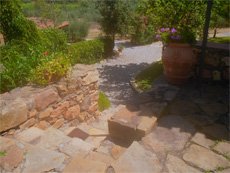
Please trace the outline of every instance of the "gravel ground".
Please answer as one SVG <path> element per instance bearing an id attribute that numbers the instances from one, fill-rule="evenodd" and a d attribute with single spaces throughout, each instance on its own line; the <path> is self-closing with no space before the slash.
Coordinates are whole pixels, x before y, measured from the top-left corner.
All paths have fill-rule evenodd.
<path id="1" fill-rule="evenodd" d="M 127 104 L 139 101 L 138 100 L 138 94 L 134 91 L 132 89 L 129 82 L 133 76 L 145 68 L 150 64 L 156 61 L 160 60 L 161 56 L 162 46 L 161 42 L 156 42 L 152 44 L 143 46 L 131 46 L 128 42 L 122 41 L 117 41 L 115 46 L 122 45 L 125 47 L 122 53 L 119 57 L 114 57 L 110 59 L 104 61 L 99 64 L 97 64 L 100 75 L 99 87 L 101 91 L 103 91 L 109 98 L 111 102 L 113 107 L 120 104 Z"/>

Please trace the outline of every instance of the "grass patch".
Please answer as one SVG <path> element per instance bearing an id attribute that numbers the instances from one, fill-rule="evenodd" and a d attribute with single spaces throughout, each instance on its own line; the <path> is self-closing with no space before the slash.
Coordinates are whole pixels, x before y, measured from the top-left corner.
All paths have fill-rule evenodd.
<path id="1" fill-rule="evenodd" d="M 109 108 L 111 104 L 107 96 L 102 92 L 100 92 L 99 95 L 98 103 L 99 111 L 101 111 L 101 112 Z"/>
<path id="2" fill-rule="evenodd" d="M 163 73 L 163 68 L 162 61 L 157 61 L 159 62 L 155 62 L 152 64 L 147 68 L 140 72 L 135 78 L 136 83 L 139 89 L 143 90 L 147 90 L 151 88 L 153 81 Z"/>
<path id="3" fill-rule="evenodd" d="M 209 42 L 219 43 L 224 44 L 230 43 L 230 37 L 228 36 L 224 37 L 220 37 L 212 38 L 208 39 Z"/>
<path id="4" fill-rule="evenodd" d="M 2 157 L 6 156 L 6 151 L 0 151 L 0 157 Z"/>

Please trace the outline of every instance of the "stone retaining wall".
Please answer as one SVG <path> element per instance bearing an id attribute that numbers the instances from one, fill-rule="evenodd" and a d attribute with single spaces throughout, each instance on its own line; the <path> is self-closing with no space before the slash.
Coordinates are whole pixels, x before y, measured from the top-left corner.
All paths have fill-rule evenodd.
<path id="1" fill-rule="evenodd" d="M 94 118 L 100 114 L 98 110 L 98 84 L 99 74 L 95 66 L 91 65 L 86 65 L 76 64 L 70 71 L 67 76 L 56 83 L 43 88 L 32 86 L 26 86 L 21 88 L 17 88 L 9 92 L 0 95 L 0 133 L 7 131 L 10 129 L 14 129 L 18 128 L 23 129 L 27 128 L 31 126 L 36 126 L 42 129 L 45 129 L 51 126 L 58 128 L 66 124 L 74 125 L 84 121 L 88 121 Z"/>

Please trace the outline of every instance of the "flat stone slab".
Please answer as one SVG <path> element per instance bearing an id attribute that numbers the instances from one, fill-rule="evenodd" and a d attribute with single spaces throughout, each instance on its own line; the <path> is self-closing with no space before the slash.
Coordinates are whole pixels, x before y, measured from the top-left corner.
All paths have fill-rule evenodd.
<path id="1" fill-rule="evenodd" d="M 205 134 L 201 133 L 196 133 L 191 140 L 192 141 L 195 143 L 200 145 L 204 147 L 209 149 L 209 148 L 215 144 L 215 142 L 207 137 L 206 138 Z"/>
<path id="2" fill-rule="evenodd" d="M 203 147 L 193 144 L 185 151 L 185 154 L 183 155 L 183 159 L 188 162 L 202 169 L 207 170 L 214 170 L 218 168 L 219 167 L 225 168 L 230 166 L 230 162 L 222 156 L 215 153 Z"/>
<path id="3" fill-rule="evenodd" d="M 32 149 L 28 150 L 25 157 L 26 157 L 26 159 L 23 171 L 21 172 L 26 173 L 38 173 L 48 171 L 57 168 L 59 168 L 62 164 L 64 162 L 65 156 L 64 154 L 49 150 L 40 148 L 38 147 L 33 147 Z"/>
<path id="4" fill-rule="evenodd" d="M 29 143 L 34 144 L 37 142 L 38 142 L 39 138 L 44 134 L 44 131 L 36 127 L 32 127 L 30 128 L 25 130 L 16 135 L 16 139 Z"/>
<path id="5" fill-rule="evenodd" d="M 55 128 L 50 127 L 49 129 L 48 127 L 48 129 L 44 131 L 44 133 L 41 137 L 39 141 L 36 145 L 37 146 L 44 147 L 42 148 L 52 149 L 54 150 L 58 148 L 60 144 L 63 144 L 71 140 L 73 138 L 71 138 L 67 136 L 62 132 L 59 130 Z"/>
<path id="6" fill-rule="evenodd" d="M 124 108 L 119 111 L 112 117 L 108 121 L 109 132 L 111 137 L 113 138 L 120 139 L 124 141 L 131 142 L 134 140 L 141 140 L 141 138 L 145 136 L 153 127 L 154 126 L 157 119 L 158 118 L 154 117 L 140 116 L 142 112 L 136 111 L 132 112 L 126 108 Z"/>
<path id="7" fill-rule="evenodd" d="M 77 172 L 82 173 L 104 173 L 107 167 L 108 166 L 104 163 L 96 160 L 92 160 L 80 158 L 77 154 L 71 161 L 64 169 L 63 173 L 73 173 Z"/>
<path id="8" fill-rule="evenodd" d="M 103 154 L 105 153 L 95 152 L 93 151 L 89 153 L 86 157 L 86 159 L 90 160 L 94 160 L 99 161 L 105 163 L 107 166 L 112 165 L 110 164 L 115 161 L 114 160 L 110 155 Z"/>
<path id="9" fill-rule="evenodd" d="M 170 173 L 187 173 L 185 172 L 190 173 L 200 173 L 202 172 L 188 165 L 182 160 L 177 157 L 176 157 L 172 155 L 168 154 L 167 157 L 166 162 L 166 166 L 169 172 Z"/>
<path id="10" fill-rule="evenodd" d="M 3 152 L 4 150 L 5 154 L 4 156 L 0 156 L 0 168 L 3 168 L 8 171 L 12 171 L 15 168 L 21 163 L 24 158 L 24 149 L 22 149 L 16 145 L 15 144 L 8 146 L 8 147 L 3 150 L 2 151 L 3 147 L 0 147 L 0 151 Z"/>
<path id="11" fill-rule="evenodd" d="M 114 166 L 115 172 L 122 173 L 139 173 L 143 172 L 148 173 L 160 173 L 162 169 L 161 163 L 160 162 L 155 154 L 150 151 L 147 150 L 137 142 L 133 142 L 132 144 L 118 160 L 113 164 L 112 163 L 113 168 Z"/>
<path id="12" fill-rule="evenodd" d="M 222 154 L 226 155 L 230 157 L 230 143 L 228 142 L 219 142 L 213 149 L 218 152 Z"/>
<path id="13" fill-rule="evenodd" d="M 173 115 L 163 117 L 159 122 L 158 125 L 154 130 L 154 131 L 143 138 L 142 141 L 145 146 L 152 149 L 156 152 L 160 154 L 164 154 L 161 156 L 164 156 L 166 152 L 171 151 L 179 151 L 183 150 L 184 147 L 187 142 L 191 136 L 191 135 L 195 133 L 195 129 L 194 129 L 193 125 L 183 118 L 179 116 Z"/>
<path id="14" fill-rule="evenodd" d="M 94 149 L 94 146 L 78 138 L 73 138 L 72 140 L 66 143 L 60 145 L 59 148 L 60 151 L 72 157 L 73 156 L 77 154 L 78 153 L 82 155 L 86 155 L 87 154 L 92 150 Z"/>

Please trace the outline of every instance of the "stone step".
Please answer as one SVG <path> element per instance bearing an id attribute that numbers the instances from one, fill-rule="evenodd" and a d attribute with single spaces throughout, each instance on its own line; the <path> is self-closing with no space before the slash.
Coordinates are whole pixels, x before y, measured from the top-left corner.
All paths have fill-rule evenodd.
<path id="1" fill-rule="evenodd" d="M 146 110 L 135 111 L 131 111 L 126 107 L 124 107 L 114 114 L 108 121 L 108 126 L 110 135 L 112 138 L 119 139 L 124 141 L 131 142 L 130 143 L 135 140 L 139 140 L 152 130 L 152 129 L 156 123 L 157 119 L 157 117 L 146 109 Z"/>

